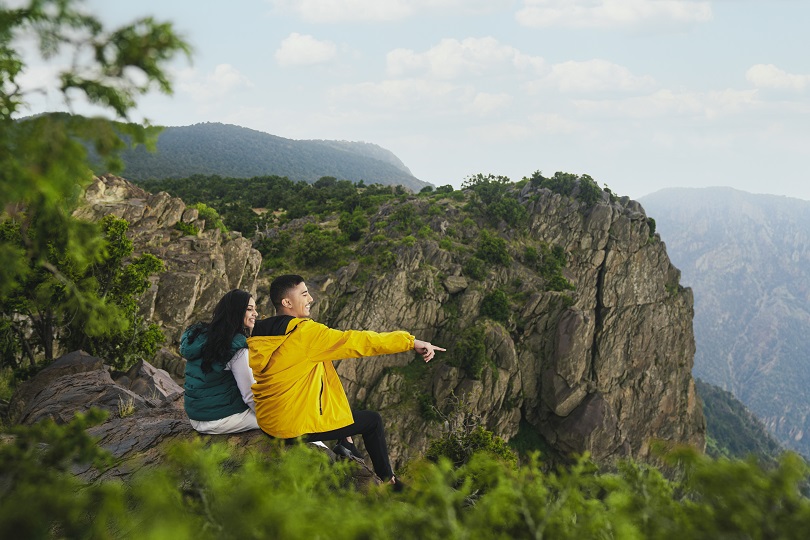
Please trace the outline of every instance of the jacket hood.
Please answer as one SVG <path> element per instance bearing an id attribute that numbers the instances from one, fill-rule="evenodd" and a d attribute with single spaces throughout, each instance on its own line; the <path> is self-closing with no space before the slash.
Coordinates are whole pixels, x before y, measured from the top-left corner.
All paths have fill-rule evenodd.
<path id="1" fill-rule="evenodd" d="M 304 319 L 298 318 L 288 315 L 279 315 L 261 320 L 255 323 L 251 336 L 248 340 L 249 348 L 252 342 L 255 346 L 260 345 L 262 353 L 260 359 L 254 354 L 255 350 L 251 353 L 250 363 L 251 367 L 254 371 L 262 371 L 267 367 L 267 363 L 274 352 L 285 342 L 288 337 Z"/>

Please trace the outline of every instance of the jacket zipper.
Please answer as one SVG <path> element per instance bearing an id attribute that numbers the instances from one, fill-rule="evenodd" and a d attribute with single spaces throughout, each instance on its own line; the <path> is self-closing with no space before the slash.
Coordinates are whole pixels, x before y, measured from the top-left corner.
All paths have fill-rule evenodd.
<path id="1" fill-rule="evenodd" d="M 321 387 L 319 395 L 319 407 L 320 415 L 323 415 L 322 401 L 322 397 L 324 389 L 324 383 L 322 378 L 321 383 Z"/>

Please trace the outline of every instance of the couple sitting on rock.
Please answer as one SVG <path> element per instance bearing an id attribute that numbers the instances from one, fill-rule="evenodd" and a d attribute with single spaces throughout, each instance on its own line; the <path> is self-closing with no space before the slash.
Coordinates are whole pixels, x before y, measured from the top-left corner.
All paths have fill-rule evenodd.
<path id="1" fill-rule="evenodd" d="M 184 331 L 179 352 L 187 360 L 185 375 L 185 408 L 193 428 L 199 432 L 212 434 L 233 433 L 259 428 L 272 437 L 287 439 L 301 437 L 308 442 L 337 440 L 342 449 L 358 455 L 350 436 L 361 435 L 376 473 L 381 479 L 396 483 L 389 461 L 381 416 L 375 411 L 352 411 L 332 361 L 341 359 L 397 353 L 413 349 L 429 362 L 440 348 L 403 331 L 380 333 L 369 331 L 337 331 L 310 319 L 310 308 L 313 300 L 301 275 L 285 275 L 275 279 L 270 286 L 270 297 L 278 315 L 258 321 L 255 300 L 245 291 L 233 290 L 224 295 L 215 308 L 211 323 L 197 323 Z"/>

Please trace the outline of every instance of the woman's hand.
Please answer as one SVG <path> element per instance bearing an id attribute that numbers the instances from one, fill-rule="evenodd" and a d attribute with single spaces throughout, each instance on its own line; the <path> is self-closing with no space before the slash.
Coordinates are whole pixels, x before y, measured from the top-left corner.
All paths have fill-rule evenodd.
<path id="1" fill-rule="evenodd" d="M 429 362 L 434 356 L 436 351 L 441 351 L 445 353 L 446 349 L 433 345 L 428 342 L 414 339 L 414 350 L 422 356 L 425 362 Z"/>

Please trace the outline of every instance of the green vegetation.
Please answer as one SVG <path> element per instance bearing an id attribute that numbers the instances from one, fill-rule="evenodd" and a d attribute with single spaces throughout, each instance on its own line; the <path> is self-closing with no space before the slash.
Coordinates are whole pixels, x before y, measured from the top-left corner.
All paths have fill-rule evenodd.
<path id="1" fill-rule="evenodd" d="M 229 231 L 223 222 L 221 217 L 217 211 L 206 204 L 198 201 L 197 203 L 189 205 L 188 208 L 195 209 L 198 211 L 198 219 L 205 220 L 205 225 L 208 230 L 217 229 L 226 234 Z"/>
<path id="2" fill-rule="evenodd" d="M 322 266 L 329 266 L 340 261 L 341 250 L 339 248 L 338 235 L 333 231 L 327 231 L 312 223 L 307 223 L 303 229 L 303 233 L 298 239 L 294 246 L 293 251 L 296 261 L 305 267 Z"/>
<path id="3" fill-rule="evenodd" d="M 5 353 L 0 367 L 12 367 L 22 379 L 52 361 L 57 343 L 64 350 L 82 350 L 105 359 L 109 364 L 121 369 L 127 368 L 140 358 L 152 358 L 164 339 L 158 325 L 146 323 L 138 313 L 137 299 L 149 286 L 148 277 L 163 269 L 162 262 L 148 253 L 132 259 L 133 245 L 126 235 L 128 222 L 107 215 L 99 224 L 80 223 L 87 231 L 99 231 L 100 235 L 92 240 L 94 248 L 91 261 L 82 261 L 72 252 L 62 252 L 52 247 L 43 261 L 30 261 L 27 273 L 18 277 L 18 282 L 3 298 L 3 306 L 0 315 L 0 345 Z M 7 246 L 18 246 L 21 250 L 38 239 L 30 238 L 31 228 L 25 229 L 23 225 L 37 222 L 41 215 L 30 219 L 23 213 L 0 222 L 0 242 Z M 39 230 L 59 242 L 64 230 L 48 228 Z"/>
<path id="4" fill-rule="evenodd" d="M 564 249 L 560 246 L 555 246 L 551 247 L 546 243 L 540 243 L 540 252 L 534 246 L 526 246 L 523 258 L 525 264 L 534 269 L 546 280 L 546 290 L 557 291 L 574 290 L 575 288 L 573 284 L 563 276 L 562 270 L 567 264 L 567 257 Z"/>
<path id="5" fill-rule="evenodd" d="M 480 173 L 467 178 L 462 185 L 462 189 L 470 189 L 475 195 L 468 206 L 468 210 L 477 211 L 484 215 L 495 225 L 502 221 L 514 228 L 522 227 L 527 221 L 528 215 L 524 206 L 519 203 L 514 193 L 514 185 L 506 176 L 484 175 Z"/>
<path id="6" fill-rule="evenodd" d="M 544 178 L 540 172 L 536 170 L 528 180 L 532 185 L 543 188 L 546 188 L 556 193 L 575 198 L 583 202 L 587 207 L 591 207 L 601 200 L 603 191 L 607 193 L 612 199 L 613 195 L 607 188 L 599 188 L 595 181 L 587 174 L 579 176 L 571 173 L 556 172 L 552 178 Z"/>
<path id="7" fill-rule="evenodd" d="M 512 468 L 517 468 L 517 454 L 499 437 L 480 426 L 478 426 L 470 430 L 462 428 L 454 430 L 442 437 L 432 441 L 427 450 L 425 456 L 429 461 L 438 462 L 443 458 L 448 459 L 456 468 L 469 463 L 475 454 L 487 454 L 501 461 Z"/>
<path id="8" fill-rule="evenodd" d="M 326 455 L 303 445 L 286 448 L 269 440 L 243 453 L 223 442 L 206 443 L 200 438 L 171 446 L 161 467 L 136 473 L 130 482 L 83 483 L 70 473 L 71 467 L 104 469 L 113 463 L 108 454 L 97 447 L 84 430 L 102 417 L 92 412 L 60 427 L 48 420 L 31 427 L 13 427 L 14 439 L 0 446 L 0 478 L 4 479 L 0 500 L 0 535 L 5 538 L 171 538 L 175 539 L 242 538 L 314 538 L 329 530 L 329 538 L 504 538 L 605 539 L 652 538 L 665 540 L 733 538 L 803 539 L 810 526 L 810 501 L 800 493 L 810 477 L 807 465 L 794 454 L 784 454 L 774 467 L 763 468 L 755 462 L 708 458 L 688 449 L 679 449 L 664 457 L 675 477 L 668 480 L 657 468 L 628 461 L 619 462 L 612 471 L 601 471 L 585 457 L 575 458 L 567 465 L 551 468 L 535 453 L 518 466 L 504 442 L 476 425 L 466 433 L 453 434 L 431 445 L 432 459 L 411 462 L 402 478 L 408 488 L 399 495 L 386 486 L 361 490 L 352 488 L 350 461 L 330 463 Z"/>
<path id="9" fill-rule="evenodd" d="M 492 365 L 492 361 L 487 353 L 485 342 L 486 331 L 484 327 L 476 325 L 468 327 L 461 332 L 457 340 L 450 349 L 451 353 L 449 363 L 457 367 L 463 368 L 472 379 L 479 379 L 483 376 L 483 371 L 488 365 Z"/>
<path id="10" fill-rule="evenodd" d="M 198 227 L 191 223 L 179 221 L 174 225 L 174 228 L 182 233 L 186 236 L 196 236 L 200 233 Z"/>
<path id="11" fill-rule="evenodd" d="M 505 266 L 509 265 L 511 261 L 511 257 L 508 252 L 506 240 L 486 230 L 482 230 L 479 237 L 478 248 L 476 252 L 477 257 L 486 262 Z"/>
<path id="12" fill-rule="evenodd" d="M 703 408 L 707 424 L 707 453 L 713 457 L 746 458 L 753 456 L 766 462 L 775 462 L 783 450 L 781 446 L 766 429 L 764 425 L 738 400 L 731 393 L 699 379 L 695 379 L 696 389 L 703 402 Z"/>
<path id="13" fill-rule="evenodd" d="M 144 259 L 105 275 L 126 247 L 117 240 L 123 225 L 109 221 L 103 235 L 99 225 L 79 221 L 70 215 L 82 190 L 92 179 L 86 150 L 89 146 L 110 171 L 120 168 L 118 153 L 127 143 L 153 146 L 157 129 L 126 123 L 138 97 L 155 87 L 166 94 L 172 89 L 164 67 L 179 53 L 188 53 L 190 47 L 176 35 L 170 25 L 147 18 L 109 31 L 95 17 L 77 9 L 75 0 L 38 0 L 18 9 L 0 8 L 0 189 L 0 336 L 3 353 L 1 368 L 11 367 L 20 372 L 34 370 L 52 360 L 55 341 L 60 340 L 100 344 L 115 335 L 137 331 L 128 304 L 129 292 L 139 289 L 138 279 L 152 271 L 155 262 Z M 30 42 L 46 60 L 62 56 L 73 57 L 74 63 L 58 75 L 63 96 L 81 96 L 124 122 L 54 113 L 18 120 L 14 117 L 26 108 L 26 91 L 19 76 L 28 70 L 23 56 L 13 47 Z M 131 351 L 122 351 L 120 356 L 108 360 L 126 362 Z"/>
<path id="14" fill-rule="evenodd" d="M 373 144 L 341 141 L 293 140 L 233 125 L 206 122 L 189 126 L 165 127 L 157 143 L 158 152 L 153 154 L 136 149 L 122 153 L 127 178 L 134 181 L 167 178 L 185 178 L 196 175 L 212 176 L 217 175 L 244 178 L 263 176 L 277 176 L 311 184 L 328 175 L 336 178 L 388 185 L 402 185 L 417 192 L 425 186 L 425 182 L 416 179 L 392 153 Z"/>
<path id="15" fill-rule="evenodd" d="M 506 324 L 509 320 L 512 312 L 507 294 L 502 289 L 497 289 L 485 296 L 482 301 L 480 308 L 480 315 L 491 318 L 492 320 Z"/>
<path id="16" fill-rule="evenodd" d="M 358 241 L 369 225 L 368 218 L 376 212 L 380 205 L 394 199 L 397 195 L 395 190 L 390 187 L 377 184 L 354 183 L 347 180 L 337 180 L 333 177 L 323 177 L 312 184 L 302 181 L 294 182 L 285 177 L 275 176 L 261 176 L 246 178 L 195 175 L 187 178 L 169 178 L 141 181 L 139 185 L 151 192 L 165 191 L 181 199 L 200 211 L 200 218 L 206 219 L 206 229 L 217 227 L 225 232 L 229 229 L 238 231 L 248 238 L 252 238 L 256 231 L 282 225 L 292 220 L 305 217 L 336 215 L 340 218 L 338 228 L 352 241 Z"/>

